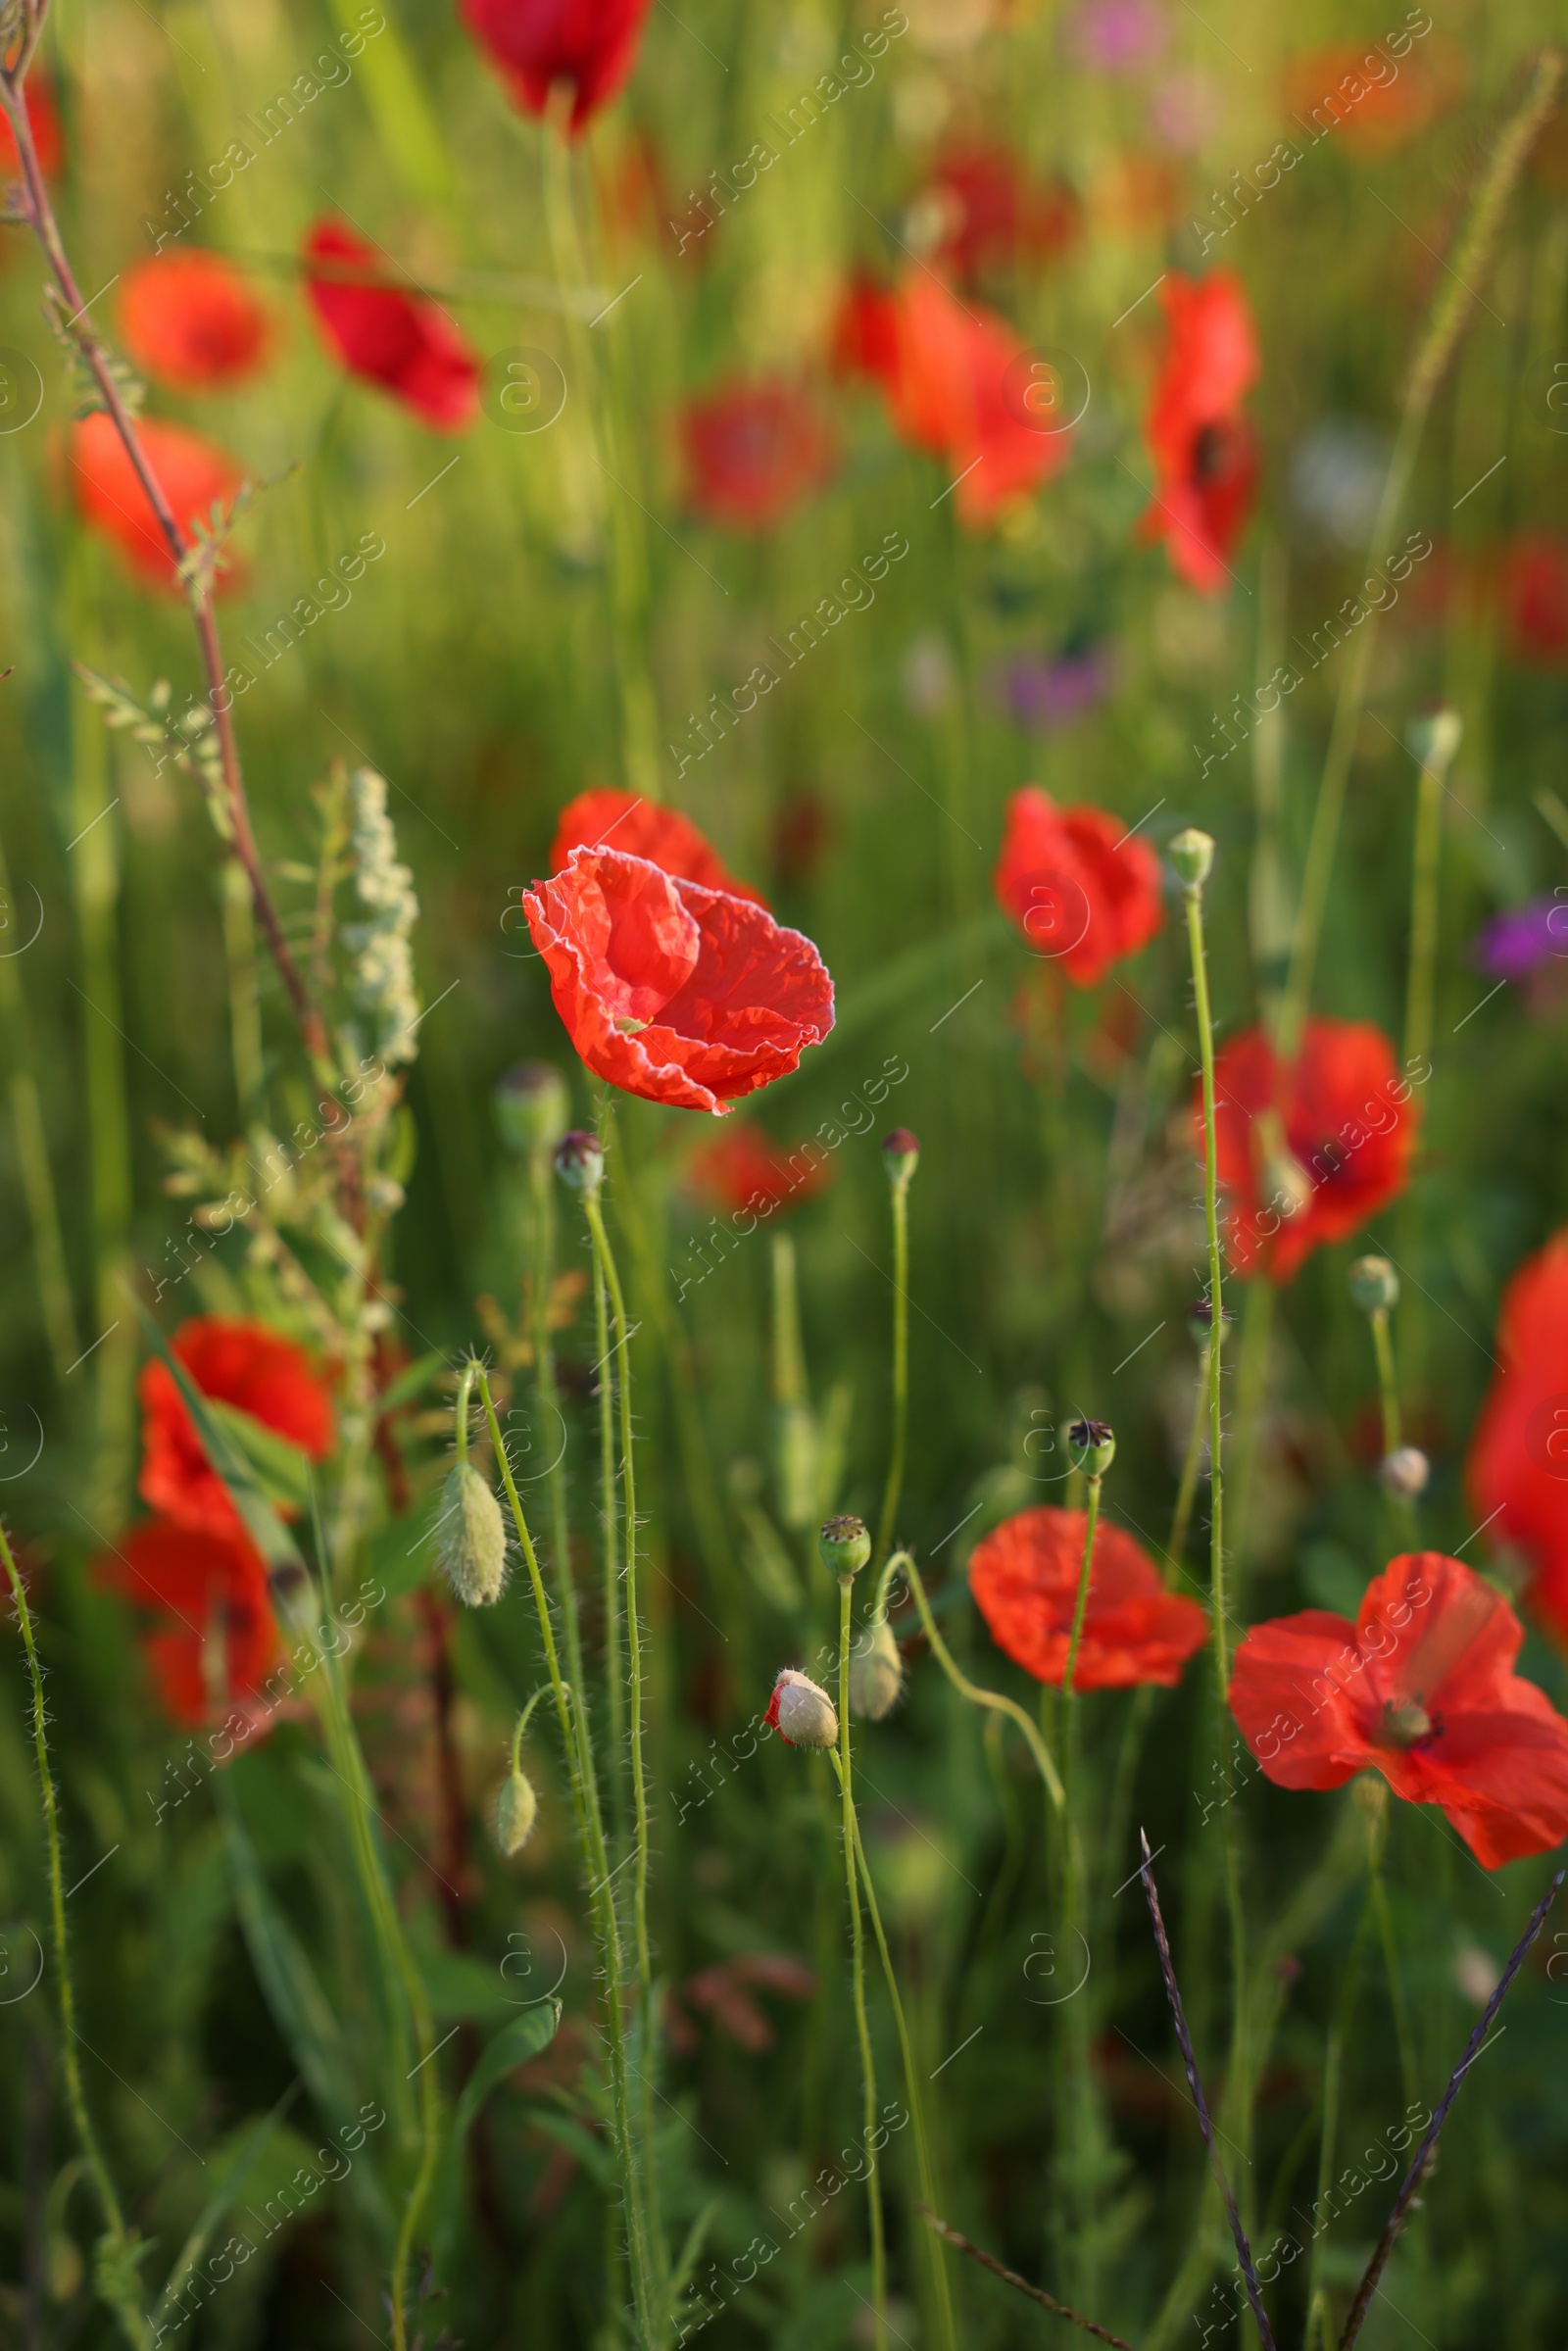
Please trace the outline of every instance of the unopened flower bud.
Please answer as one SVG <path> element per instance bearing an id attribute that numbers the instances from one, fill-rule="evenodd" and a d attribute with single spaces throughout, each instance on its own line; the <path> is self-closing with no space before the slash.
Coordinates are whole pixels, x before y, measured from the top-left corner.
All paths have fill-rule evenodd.
<path id="1" fill-rule="evenodd" d="M 1355 1261 L 1349 1269 L 1348 1286 L 1351 1298 L 1360 1309 L 1369 1314 L 1392 1309 L 1398 1301 L 1399 1284 L 1396 1269 L 1386 1257 L 1366 1254 Z"/>
<path id="2" fill-rule="evenodd" d="M 505 1583 L 506 1537 L 500 1508 L 493 1491 L 472 1463 L 466 1460 L 455 1463 L 443 1486 L 441 1514 L 438 1524 L 437 1561 L 458 1598 L 469 1606 L 492 1604 L 500 1597 Z"/>
<path id="3" fill-rule="evenodd" d="M 1406 742 L 1412 756 L 1420 765 L 1439 774 L 1446 773 L 1457 753 L 1462 736 L 1462 721 L 1458 712 L 1446 706 L 1436 706 L 1414 714 L 1406 725 Z"/>
<path id="4" fill-rule="evenodd" d="M 1430 1476 L 1430 1465 L 1427 1455 L 1419 1448 L 1412 1445 L 1402 1445 L 1384 1458 L 1379 1467 L 1378 1475 L 1385 1489 L 1393 1494 L 1412 1499 L 1419 1497 L 1426 1490 Z"/>
<path id="5" fill-rule="evenodd" d="M 850 1690 L 853 1710 L 858 1717 L 874 1722 L 883 1721 L 897 1701 L 903 1687 L 903 1662 L 898 1642 L 885 1617 L 878 1620 L 853 1651 L 850 1663 Z"/>
<path id="6" fill-rule="evenodd" d="M 1070 1423 L 1066 1433 L 1071 1465 L 1095 1478 L 1102 1476 L 1111 1466 L 1115 1452 L 1115 1438 L 1110 1426 L 1097 1420 L 1080 1419 Z"/>
<path id="7" fill-rule="evenodd" d="M 495 1825 L 495 1839 L 500 1852 L 507 1857 L 514 1855 L 526 1844 L 536 1823 L 538 1808 L 537 1795 L 531 1784 L 519 1768 L 514 1767 L 501 1788 L 497 1801 Z"/>
<path id="8" fill-rule="evenodd" d="M 1202 887 L 1211 872 L 1215 850 L 1213 837 L 1199 829 L 1190 827 L 1177 834 L 1169 844 L 1168 853 L 1173 868 L 1186 890 L 1195 891 Z"/>
<path id="9" fill-rule="evenodd" d="M 553 1150 L 569 1126 L 570 1102 L 566 1080 L 553 1064 L 528 1060 L 514 1065 L 495 1084 L 492 1099 L 497 1124 L 506 1147 L 520 1156 Z"/>
<path id="10" fill-rule="evenodd" d="M 909 1129 L 899 1126 L 884 1138 L 882 1146 L 885 1166 L 890 1183 L 897 1188 L 907 1187 L 917 1167 L 920 1151 L 919 1140 Z"/>
<path id="11" fill-rule="evenodd" d="M 819 1555 L 829 1571 L 840 1577 L 853 1576 L 867 1564 L 871 1554 L 871 1538 L 863 1521 L 851 1515 L 833 1517 L 822 1525 L 819 1535 Z"/>
<path id="12" fill-rule="evenodd" d="M 828 1748 L 836 1744 L 840 1731 L 836 1710 L 827 1692 L 808 1676 L 794 1669 L 783 1669 L 776 1680 L 765 1721 L 778 1731 L 785 1743 L 799 1747 Z"/>
<path id="13" fill-rule="evenodd" d="M 597 1193 L 602 1183 L 604 1170 L 603 1151 L 597 1135 L 585 1130 L 570 1130 L 562 1137 L 554 1151 L 554 1165 L 559 1176 L 570 1187 L 586 1194 Z"/>

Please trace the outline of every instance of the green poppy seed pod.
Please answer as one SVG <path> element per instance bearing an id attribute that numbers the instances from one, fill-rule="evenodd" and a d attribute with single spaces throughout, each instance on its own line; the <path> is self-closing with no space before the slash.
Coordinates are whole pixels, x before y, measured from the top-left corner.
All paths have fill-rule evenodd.
<path id="1" fill-rule="evenodd" d="M 1420 1448 L 1410 1445 L 1402 1445 L 1384 1458 L 1379 1467 L 1378 1475 L 1386 1491 L 1396 1495 L 1414 1500 L 1426 1491 L 1430 1476 L 1430 1464 L 1427 1456 Z"/>
<path id="2" fill-rule="evenodd" d="M 565 1079 L 554 1065 L 537 1061 L 524 1061 L 514 1065 L 497 1082 L 491 1095 L 498 1127 L 506 1147 L 520 1157 L 554 1150 L 569 1127 L 570 1100 Z"/>
<path id="3" fill-rule="evenodd" d="M 1210 874 L 1215 851 L 1213 837 L 1199 829 L 1190 827 L 1175 835 L 1167 849 L 1172 865 L 1184 888 L 1190 892 L 1201 889 Z"/>
<path id="4" fill-rule="evenodd" d="M 1071 1465 L 1096 1478 L 1102 1476 L 1111 1466 L 1115 1453 L 1115 1437 L 1109 1425 L 1097 1420 L 1080 1419 L 1070 1423 L 1066 1435 Z"/>
<path id="5" fill-rule="evenodd" d="M 880 1723 L 890 1712 L 901 1694 L 904 1676 L 900 1647 L 886 1619 L 880 1618 L 857 1645 L 850 1660 L 850 1690 L 853 1712 L 858 1718 Z"/>
<path id="6" fill-rule="evenodd" d="M 1399 1283 L 1396 1269 L 1387 1258 L 1370 1254 L 1358 1258 L 1349 1269 L 1348 1286 L 1352 1301 L 1367 1314 L 1391 1309 L 1398 1302 Z"/>
<path id="7" fill-rule="evenodd" d="M 502 1785 L 497 1801 L 495 1824 L 495 1838 L 499 1851 L 508 1858 L 515 1855 L 526 1844 L 536 1823 L 538 1808 L 537 1795 L 531 1784 L 519 1768 L 514 1767 Z"/>
<path id="8" fill-rule="evenodd" d="M 871 1537 L 863 1521 L 854 1515 L 842 1515 L 830 1519 L 822 1525 L 819 1535 L 819 1554 L 824 1565 L 837 1577 L 852 1577 L 866 1565 L 871 1555 Z"/>
<path id="9" fill-rule="evenodd" d="M 506 1538 L 500 1507 L 489 1485 L 470 1461 L 456 1462 L 442 1489 L 442 1508 L 438 1526 L 437 1560 L 456 1596 L 467 1606 L 492 1604 L 501 1596 L 506 1574 Z"/>
<path id="10" fill-rule="evenodd" d="M 897 1189 L 906 1189 L 918 1165 L 920 1147 L 918 1138 L 907 1128 L 901 1127 L 889 1132 L 882 1144 L 884 1163 L 890 1183 Z"/>
<path id="11" fill-rule="evenodd" d="M 554 1165 L 559 1176 L 571 1188 L 585 1194 L 597 1194 L 603 1180 L 604 1160 L 602 1148 L 597 1135 L 585 1130 L 570 1130 L 562 1137 L 554 1151 Z"/>
<path id="12" fill-rule="evenodd" d="M 1406 743 L 1411 754 L 1421 766 L 1440 774 L 1446 773 L 1457 753 L 1462 737 L 1462 720 L 1456 711 L 1446 706 L 1435 706 L 1412 716 L 1406 726 Z"/>

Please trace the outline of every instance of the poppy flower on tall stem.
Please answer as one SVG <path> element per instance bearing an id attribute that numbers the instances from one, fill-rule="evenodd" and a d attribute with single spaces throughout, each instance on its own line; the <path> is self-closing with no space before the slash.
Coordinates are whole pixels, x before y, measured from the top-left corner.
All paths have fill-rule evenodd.
<path id="1" fill-rule="evenodd" d="M 1434 1551 L 1396 1556 L 1366 1588 L 1355 1622 L 1317 1608 L 1250 1628 L 1237 1651 L 1229 1694 L 1232 1713 L 1266 1777 L 1286 1788 L 1332 1790 L 1370 1767 L 1406 1802 L 1437 1805 L 1485 1868 L 1552 1848 L 1568 1835 L 1568 1726 L 1540 1688 L 1513 1672 L 1524 1630 L 1507 1601 L 1465 1564 Z"/>
<path id="2" fill-rule="evenodd" d="M 1083 1562 L 1087 1512 L 1042 1505 L 1004 1520 L 977 1544 L 969 1560 L 968 1579 L 972 1595 L 998 1646 L 1038 1681 L 1059 1688 L 1064 1676 Z M 1078 1692 L 1150 1684 L 1175 1686 L 1187 1661 L 1208 1639 L 1208 1615 L 1196 1601 L 1166 1590 L 1152 1560 L 1132 1536 L 1101 1517 L 1096 1527 L 1086 1606 L 1072 1683 Z"/>
<path id="3" fill-rule="evenodd" d="M 552 874 L 563 871 L 575 848 L 609 848 L 652 862 L 670 875 L 765 906 L 761 894 L 730 874 L 703 831 L 677 810 L 616 787 L 593 787 L 574 797 L 560 813 L 549 858 Z"/>
<path id="4" fill-rule="evenodd" d="M 212 252 L 177 249 L 142 262 L 123 275 L 119 300 L 122 330 L 130 359 L 145 372 L 180 391 L 228 390 L 252 378 L 265 365 L 271 338 L 269 315 L 233 265 Z"/>
<path id="5" fill-rule="evenodd" d="M 1137 952 L 1159 930 L 1163 916 L 1159 858 L 1147 842 L 1106 811 L 1086 805 L 1061 809 L 1041 787 L 1027 786 L 1011 795 L 994 883 L 999 905 L 1016 922 L 1034 953 L 1057 963 L 1075 987 L 1096 986 L 1114 962 Z"/>
<path id="6" fill-rule="evenodd" d="M 831 436 L 807 393 L 785 380 L 728 384 L 687 407 L 680 425 L 689 496 L 698 514 L 729 529 L 762 532 L 775 526 L 825 481 L 832 454 Z"/>
<path id="7" fill-rule="evenodd" d="M 1568 1649 L 1568 1233 L 1565 1229 L 1517 1270 L 1504 1293 L 1494 1345 L 1498 1366 L 1482 1406 L 1467 1461 L 1467 1486 L 1473 1506 L 1487 1524 L 1489 1542 L 1517 1549 L 1530 1565 L 1527 1603 L 1559 1644 Z"/>
<path id="8" fill-rule="evenodd" d="M 384 255 L 338 220 L 326 219 L 314 225 L 302 248 L 307 265 L 306 292 L 328 348 L 349 372 L 382 388 L 435 431 L 460 431 L 472 422 L 478 411 L 480 368 L 475 353 L 436 302 L 377 280 L 389 266 Z"/>
<path id="9" fill-rule="evenodd" d="M 70 477 L 77 505 L 89 525 L 118 549 L 144 583 L 178 592 L 181 586 L 180 574 L 161 525 L 113 417 L 97 411 L 79 419 L 72 429 Z M 140 418 L 135 429 L 146 463 L 188 541 L 199 524 L 210 524 L 214 509 L 227 509 L 246 479 L 241 466 L 226 454 L 185 426 L 156 418 Z M 237 583 L 233 567 L 217 571 L 214 591 L 220 595 Z"/>
<path id="10" fill-rule="evenodd" d="M 64 160 L 64 137 L 58 109 L 48 87 L 34 73 L 29 76 L 24 93 L 28 126 L 41 172 L 47 179 L 56 175 Z M 21 161 L 13 128 L 4 114 L 0 112 L 0 183 L 17 181 L 21 176 Z"/>
<path id="11" fill-rule="evenodd" d="M 1312 1249 L 1347 1239 L 1398 1196 L 1407 1181 L 1417 1125 L 1412 1077 L 1400 1073 L 1391 1042 L 1372 1024 L 1323 1018 L 1308 1021 L 1298 1057 L 1283 1070 L 1263 1030 L 1254 1027 L 1228 1041 L 1217 1057 L 1215 1070 L 1217 1160 L 1228 1252 L 1234 1269 L 1245 1277 L 1262 1272 L 1277 1285 L 1291 1281 Z M 1195 1087 L 1192 1114 L 1195 1151 L 1203 1153 L 1201 1090 Z"/>
<path id="12" fill-rule="evenodd" d="M 1252 509 L 1258 470 L 1255 437 L 1239 405 L 1260 372 L 1252 318 L 1238 276 L 1220 270 L 1198 282 L 1172 270 L 1164 278 L 1159 297 L 1168 330 L 1165 350 L 1145 427 L 1156 473 L 1154 498 L 1138 528 L 1143 541 L 1165 543 L 1169 562 L 1178 574 L 1203 593 L 1217 592 L 1232 575 L 1230 563 Z"/>
<path id="13" fill-rule="evenodd" d="M 540 117 L 547 111 L 554 87 L 564 84 L 570 99 L 569 128 L 574 133 L 618 93 L 631 70 L 651 0 L 461 0 L 461 18 L 522 110 Z"/>
<path id="14" fill-rule="evenodd" d="M 833 986 L 813 945 L 752 902 L 671 875 L 647 859 L 609 849 L 574 849 L 564 870 L 522 895 L 531 935 L 550 974 L 553 1001 L 581 1058 L 599 1077 L 643 1099 L 714 1112 L 797 1067 L 804 1049 L 821 1041 L 833 1026 Z"/>
<path id="15" fill-rule="evenodd" d="M 335 1443 L 334 1415 L 326 1389 L 300 1347 L 258 1322 L 215 1316 L 188 1320 L 173 1334 L 170 1347 L 202 1396 L 239 1410 L 315 1460 L 325 1458 Z M 164 1362 L 154 1358 L 143 1367 L 137 1386 L 143 1412 L 143 1463 L 138 1486 L 143 1498 L 166 1518 L 190 1531 L 233 1542 L 241 1536 L 240 1520 L 224 1485 L 213 1467 L 172 1374 Z"/>
<path id="16" fill-rule="evenodd" d="M 215 1689 L 222 1702 L 256 1700 L 282 1652 L 264 1562 L 247 1538 L 154 1518 L 130 1530 L 95 1566 L 95 1579 L 155 1619 L 142 1641 L 167 1713 L 180 1725 L 201 1724 L 214 1710 Z M 210 1644 L 221 1641 L 221 1658 L 213 1658 Z"/>

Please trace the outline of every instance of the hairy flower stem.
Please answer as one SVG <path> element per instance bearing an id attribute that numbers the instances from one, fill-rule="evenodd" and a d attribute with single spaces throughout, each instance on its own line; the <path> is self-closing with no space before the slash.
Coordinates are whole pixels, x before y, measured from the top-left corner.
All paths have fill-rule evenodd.
<path id="1" fill-rule="evenodd" d="M 86 2103 L 77 2056 L 74 1996 L 68 1943 L 58 1801 L 49 1756 L 46 1729 L 48 1719 L 42 1673 L 26 1594 L 4 1524 L 0 1519 L 0 1550 L 23 1641 L 30 1687 L 33 1744 L 43 1810 L 52 1933 L 62 2032 L 61 2052 L 68 2101 L 81 2155 L 99 2204 L 109 2243 L 110 2260 L 99 2266 L 100 2289 L 111 2305 L 128 2341 L 142 2351 L 152 2340 L 142 2309 L 132 2290 L 134 2278 L 133 2247 L 114 2184 L 95 2133 Z"/>
<path id="2" fill-rule="evenodd" d="M 1096 2284 L 1093 2251 L 1098 2148 L 1087 2004 L 1081 2009 L 1068 1999 L 1061 2022 L 1060 2057 L 1064 2094 L 1057 2137 L 1057 2189 L 1066 2218 L 1064 2249 L 1076 2254 L 1078 2289 L 1092 2302 Z M 1060 1691 L 1062 1776 L 1065 1794 L 1062 1909 L 1066 1964 L 1075 1966 L 1078 1941 L 1086 1941 L 1088 1895 L 1080 1766 L 1080 1727 L 1073 1684 L 1092 1577 L 1093 1552 L 1102 1494 L 1102 1476 L 1093 1473 L 1087 1478 L 1084 1550 Z"/>
<path id="3" fill-rule="evenodd" d="M 624 1959 L 611 1878 L 595 1771 L 582 1708 L 570 1704 L 560 1662 L 546 1591 L 484 1370 L 477 1368 L 476 1383 L 535 1602 L 541 1638 L 566 1763 L 580 1855 L 605 1960 L 612 2129 L 625 2204 L 628 2256 L 641 2351 L 661 2351 L 667 2337 L 667 2317 L 649 2255 L 643 2165 L 631 2121 L 623 2000 Z"/>
<path id="4" fill-rule="evenodd" d="M 1420 765 L 1413 848 L 1404 1046 L 1406 1071 L 1430 1054 L 1435 1017 L 1435 987 L 1440 900 L 1441 806 L 1451 752 L 1447 744 L 1438 744 Z"/>
<path id="5" fill-rule="evenodd" d="M 567 1679 L 577 1714 L 581 1717 L 585 1701 L 579 1610 L 571 1567 L 564 1428 L 549 1321 L 555 1263 L 555 1213 L 551 1153 L 548 1147 L 532 1151 L 528 1170 L 532 1211 L 531 1249 L 531 1312 L 536 1389 L 550 1426 L 562 1434 L 546 1476 L 557 1600 L 562 1616 L 566 1651 Z M 545 1443 L 554 1443 L 547 1430 Z"/>
<path id="6" fill-rule="evenodd" d="M 958 1668 L 936 1626 L 918 1571 L 909 1552 L 899 1550 L 888 1560 L 878 1580 L 873 1617 L 885 1613 L 889 1589 L 895 1573 L 903 1575 L 912 1594 L 929 1645 L 950 1682 L 969 1703 L 1007 1717 L 1021 1731 L 1029 1746 L 1054 1811 L 1060 1815 L 1065 1801 L 1062 1782 L 1047 1742 L 1025 1710 L 1013 1699 L 971 1683 Z"/>
<path id="7" fill-rule="evenodd" d="M 907 1178 L 894 1181 L 891 1190 L 894 1248 L 894 1286 L 892 1366 L 893 1439 L 873 1564 L 880 1565 L 889 1554 L 902 1487 L 906 1449 L 908 1372 L 908 1327 L 907 1295 L 908 1277 Z"/>
<path id="8" fill-rule="evenodd" d="M 888 2351 L 886 2256 L 883 2214 L 875 2147 L 877 2114 L 874 2064 L 865 2005 L 863 1929 L 857 1871 L 858 1828 L 853 1795 L 849 1664 L 852 1641 L 851 1614 L 853 1576 L 839 1577 L 840 1599 L 838 1718 L 840 1745 L 835 1759 L 841 1793 L 842 1829 L 852 1941 L 852 1988 L 862 2077 L 867 2197 L 872 2270 L 872 2292 L 875 2351 Z"/>
<path id="9" fill-rule="evenodd" d="M 626 1832 L 624 1786 L 620 1762 L 626 1742 L 626 1695 L 622 1641 L 622 1603 L 618 1488 L 615 1470 L 614 1398 L 616 1380 L 610 1335 L 609 1297 L 602 1260 L 596 1249 L 593 1266 L 596 1356 L 599 1368 L 600 1507 L 603 1542 L 603 1586 L 605 1667 L 609 1712 L 612 1818 L 617 1844 L 624 1842 Z"/>
<path id="10" fill-rule="evenodd" d="M 1073 1682 L 1085 1616 L 1092 1573 L 1093 1549 L 1097 1528 L 1102 1481 L 1101 1475 L 1091 1474 L 1087 1480 L 1086 1520 L 1083 1557 L 1061 1686 L 1061 1695 L 1067 1722 L 1071 1722 L 1070 1706 L 1073 1693 Z"/>

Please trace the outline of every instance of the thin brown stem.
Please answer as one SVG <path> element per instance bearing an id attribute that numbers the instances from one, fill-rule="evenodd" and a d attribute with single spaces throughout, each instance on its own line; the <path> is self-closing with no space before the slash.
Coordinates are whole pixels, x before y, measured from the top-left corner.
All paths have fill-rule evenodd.
<path id="1" fill-rule="evenodd" d="M 1118 2351 L 1132 2351 L 1132 2347 L 1121 2338 L 1032 2283 L 986 2252 L 924 2204 L 917 2208 L 926 2225 L 939 2236 L 1003 2280 L 1052 2312 Z"/>

